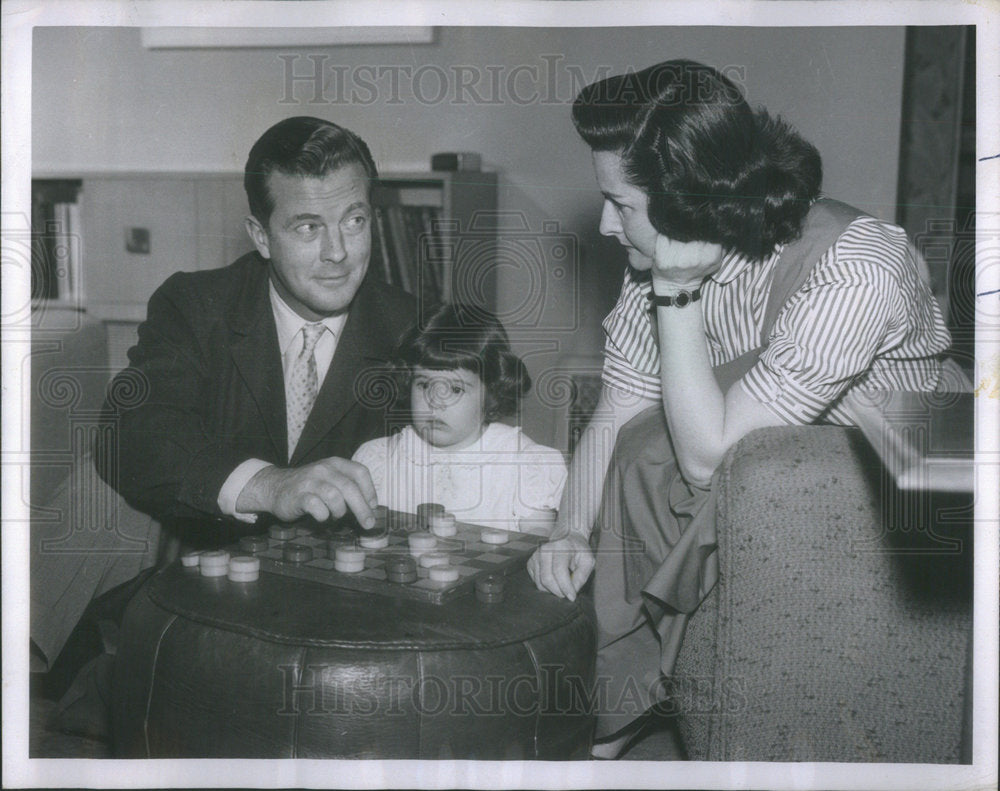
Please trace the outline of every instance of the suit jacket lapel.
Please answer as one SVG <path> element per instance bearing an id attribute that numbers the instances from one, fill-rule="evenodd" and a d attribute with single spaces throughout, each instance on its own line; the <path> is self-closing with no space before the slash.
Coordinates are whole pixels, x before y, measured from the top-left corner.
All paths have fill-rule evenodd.
<path id="1" fill-rule="evenodd" d="M 274 448 L 276 458 L 284 461 L 287 454 L 287 430 L 283 373 L 276 328 L 268 295 L 268 280 L 266 264 L 258 258 L 258 265 L 246 279 L 243 286 L 234 296 L 229 315 L 232 359 L 252 396 L 260 420 Z"/>
<path id="2" fill-rule="evenodd" d="M 389 361 L 396 339 L 390 337 L 386 330 L 387 324 L 377 293 L 366 279 L 355 298 L 337 345 L 335 354 L 290 462 L 293 466 L 330 432 L 359 400 L 358 384 L 363 380 L 365 368 L 384 367 Z"/>

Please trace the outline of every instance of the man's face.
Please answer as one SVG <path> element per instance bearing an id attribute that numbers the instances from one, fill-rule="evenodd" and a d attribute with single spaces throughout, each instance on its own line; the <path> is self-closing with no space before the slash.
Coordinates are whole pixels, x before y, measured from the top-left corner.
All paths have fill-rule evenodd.
<path id="1" fill-rule="evenodd" d="M 265 229 L 254 216 L 247 219 L 247 229 L 259 253 L 268 260 L 270 277 L 279 294 L 295 312 L 307 320 L 316 321 L 348 309 L 367 271 L 371 246 L 371 207 L 369 201 L 369 181 L 361 165 L 351 163 L 321 177 L 289 175 L 273 171 L 268 178 L 268 188 L 274 207 Z"/>

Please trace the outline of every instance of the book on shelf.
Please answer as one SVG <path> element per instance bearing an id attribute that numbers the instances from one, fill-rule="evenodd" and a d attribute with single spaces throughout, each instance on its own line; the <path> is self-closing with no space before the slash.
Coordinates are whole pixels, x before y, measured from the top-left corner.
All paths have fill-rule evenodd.
<path id="1" fill-rule="evenodd" d="M 393 249 L 393 255 L 398 269 L 397 273 L 398 280 L 396 284 L 410 293 L 414 293 L 414 284 L 411 278 L 412 269 L 411 265 L 412 253 L 409 247 L 409 239 L 405 229 L 401 207 L 392 206 L 385 209 L 388 230 L 390 243 Z"/>
<path id="2" fill-rule="evenodd" d="M 443 271 L 443 262 L 439 258 L 427 254 L 440 249 L 440 245 L 433 244 L 435 233 L 434 220 L 438 213 L 435 209 L 426 206 L 421 208 L 419 219 L 414 213 L 414 221 L 417 222 L 416 231 L 418 258 L 418 265 L 423 296 L 425 301 L 429 299 L 433 302 L 441 302 L 445 297 Z"/>
<path id="3" fill-rule="evenodd" d="M 65 180 L 48 179 L 32 181 L 31 271 L 31 297 L 36 299 L 82 302 L 82 263 L 81 226 L 79 196 L 81 185 L 80 180 Z"/>
<path id="4" fill-rule="evenodd" d="M 385 253 L 386 241 L 383 218 L 380 210 L 377 206 L 373 211 L 371 234 L 370 271 L 377 277 L 387 283 L 393 282 L 388 260 Z"/>
<path id="5" fill-rule="evenodd" d="M 375 213 L 372 231 L 372 248 L 370 268 L 382 279 L 419 297 L 426 305 L 441 301 L 444 296 L 444 261 L 426 259 L 425 250 L 440 250 L 441 246 L 428 242 L 436 233 L 436 222 L 441 210 L 432 206 L 389 205 L 380 207 Z"/>

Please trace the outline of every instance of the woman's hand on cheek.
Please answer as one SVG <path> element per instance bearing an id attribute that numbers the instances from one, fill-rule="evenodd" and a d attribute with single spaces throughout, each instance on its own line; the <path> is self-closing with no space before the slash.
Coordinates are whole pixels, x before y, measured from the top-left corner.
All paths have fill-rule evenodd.
<path id="1" fill-rule="evenodd" d="M 654 288 L 658 293 L 667 293 L 681 289 L 693 289 L 698 287 L 704 279 L 718 270 L 721 264 L 723 253 L 721 245 L 707 242 L 678 242 L 658 233 L 655 245 L 654 261 L 652 272 Z"/>

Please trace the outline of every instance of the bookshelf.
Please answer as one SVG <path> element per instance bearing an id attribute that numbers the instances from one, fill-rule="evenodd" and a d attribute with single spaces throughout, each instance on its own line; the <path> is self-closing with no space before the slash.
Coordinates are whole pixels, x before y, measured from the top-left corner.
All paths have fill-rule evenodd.
<path id="1" fill-rule="evenodd" d="M 67 246 L 54 243 L 39 249 L 37 301 L 71 301 L 108 325 L 111 368 L 122 367 L 151 294 L 171 273 L 223 267 L 253 248 L 243 226 L 247 208 L 241 173 L 136 172 L 132 173 L 43 173 L 33 178 L 33 236 L 43 240 L 52 234 L 35 232 L 63 227 L 74 241 L 73 288 L 50 276 L 57 246 L 61 252 Z M 430 301 L 447 301 L 461 296 L 494 309 L 496 289 L 492 260 L 496 245 L 497 174 L 482 172 L 393 172 L 383 173 L 371 196 L 376 212 L 370 273 Z M 64 227 L 44 213 L 45 206 L 69 204 L 60 216 L 72 218 Z"/>
<path id="2" fill-rule="evenodd" d="M 82 181 L 75 179 L 42 179 L 34 181 L 32 186 L 30 250 L 31 258 L 31 296 L 33 300 L 44 300 L 66 304 L 78 303 L 82 297 L 79 195 Z"/>
<path id="3" fill-rule="evenodd" d="M 383 173 L 373 194 L 376 217 L 373 239 L 372 267 L 387 280 L 417 295 L 426 304 L 458 298 L 477 301 L 485 307 L 494 308 L 496 288 L 491 256 L 496 247 L 497 182 L 495 173 L 459 171 L 422 174 Z"/>

